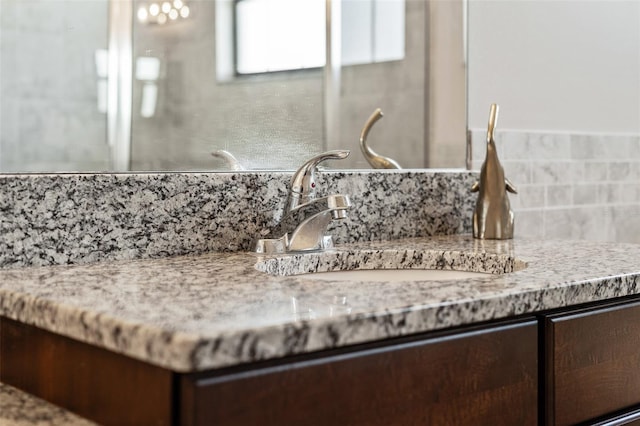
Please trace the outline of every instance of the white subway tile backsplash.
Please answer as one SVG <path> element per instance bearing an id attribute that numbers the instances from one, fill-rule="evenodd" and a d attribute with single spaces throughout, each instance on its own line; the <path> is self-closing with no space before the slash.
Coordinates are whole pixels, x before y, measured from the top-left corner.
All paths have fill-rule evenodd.
<path id="1" fill-rule="evenodd" d="M 585 169 L 585 162 L 581 161 L 570 161 L 567 165 L 570 171 L 570 182 L 581 182 L 585 181 L 585 176 L 586 172 Z"/>
<path id="2" fill-rule="evenodd" d="M 581 160 L 602 159 L 604 157 L 601 145 L 596 137 L 588 135 L 571 135 L 571 154 L 573 159 Z"/>
<path id="3" fill-rule="evenodd" d="M 609 171 L 608 176 L 610 181 L 626 181 L 633 180 L 632 168 L 630 162 L 625 162 L 615 161 L 609 163 Z"/>
<path id="4" fill-rule="evenodd" d="M 606 181 L 608 178 L 609 163 L 600 161 L 583 161 L 584 169 L 584 182 L 599 182 Z"/>
<path id="5" fill-rule="evenodd" d="M 575 205 L 596 204 L 598 199 L 597 186 L 594 184 L 578 184 L 573 187 L 573 200 Z"/>
<path id="6" fill-rule="evenodd" d="M 519 194 L 508 194 L 511 205 L 513 209 L 528 209 L 541 208 L 545 206 L 545 189 L 543 186 L 535 185 L 516 185 Z"/>
<path id="7" fill-rule="evenodd" d="M 530 133 L 527 138 L 530 148 L 529 150 L 531 159 L 556 161 L 563 160 L 569 160 L 571 157 L 571 145 L 570 136 L 566 134 L 538 134 Z"/>
<path id="8" fill-rule="evenodd" d="M 552 207 L 565 206 L 570 206 L 574 204 L 573 197 L 574 197 L 572 184 L 561 184 L 557 185 L 549 185 L 545 187 L 546 195 L 546 206 Z"/>
<path id="9" fill-rule="evenodd" d="M 502 156 L 501 159 L 508 160 L 519 160 L 531 158 L 531 149 L 527 133 L 507 132 L 496 132 L 496 145 L 500 147 Z"/>
<path id="10" fill-rule="evenodd" d="M 573 180 L 575 170 L 574 170 L 570 161 L 559 162 L 551 161 L 547 162 L 537 161 L 532 164 L 532 183 L 545 184 L 565 183 Z"/>
<path id="11" fill-rule="evenodd" d="M 640 243 L 640 202 L 639 204 L 608 207 L 608 214 L 610 218 L 611 226 L 611 235 L 610 239 L 619 242 Z"/>
<path id="12" fill-rule="evenodd" d="M 617 184 L 618 188 L 619 199 L 620 203 L 627 204 L 636 204 L 640 205 L 640 182 L 625 182 Z"/>
<path id="13" fill-rule="evenodd" d="M 531 172 L 532 167 L 530 162 L 526 161 L 503 161 L 502 164 L 504 169 L 505 177 L 509 179 L 515 186 L 528 184 L 532 183 Z"/>
<path id="14" fill-rule="evenodd" d="M 620 189 L 618 184 L 609 182 L 596 184 L 596 200 L 598 204 L 602 205 L 619 203 L 621 198 L 620 195 Z"/>
<path id="15" fill-rule="evenodd" d="M 543 238 L 543 228 L 544 218 L 542 210 L 528 210 L 526 211 L 516 211 L 515 214 L 514 224 L 515 228 L 514 235 L 520 238 Z"/>
<path id="16" fill-rule="evenodd" d="M 564 209 L 552 209 L 544 211 L 544 230 L 543 234 L 544 238 L 553 239 L 586 239 L 598 241 L 604 241 L 610 239 L 610 219 L 607 214 L 606 207 L 597 206 L 579 207 L 577 206 Z"/>

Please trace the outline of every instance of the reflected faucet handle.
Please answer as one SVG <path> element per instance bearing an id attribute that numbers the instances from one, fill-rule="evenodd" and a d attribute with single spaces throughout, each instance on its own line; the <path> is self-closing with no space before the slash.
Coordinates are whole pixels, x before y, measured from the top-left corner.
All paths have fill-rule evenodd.
<path id="1" fill-rule="evenodd" d="M 316 188 L 315 173 L 319 164 L 323 161 L 337 159 L 344 159 L 350 154 L 350 150 L 333 150 L 319 154 L 305 162 L 294 174 L 291 181 L 291 187 L 289 193 L 289 199 L 287 205 L 288 212 L 299 205 L 307 202 L 315 198 Z"/>

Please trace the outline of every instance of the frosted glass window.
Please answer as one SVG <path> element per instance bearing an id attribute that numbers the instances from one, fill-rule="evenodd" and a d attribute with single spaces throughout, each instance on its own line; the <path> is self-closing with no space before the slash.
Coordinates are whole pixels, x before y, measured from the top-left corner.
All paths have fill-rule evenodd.
<path id="1" fill-rule="evenodd" d="M 404 58 L 405 42 L 405 0 L 374 0 L 374 38 L 373 62 L 378 62 L 400 60 Z"/>
<path id="2" fill-rule="evenodd" d="M 246 74 L 319 67 L 325 64 L 325 0 L 239 0 L 236 6 L 236 69 L 239 74 Z"/>
<path id="3" fill-rule="evenodd" d="M 347 65 L 356 64 L 371 63 L 373 58 L 372 51 L 373 53 L 373 0 L 343 0 L 342 5 L 342 23 L 341 27 L 342 41 L 341 45 L 342 53 L 342 63 Z"/>
<path id="4" fill-rule="evenodd" d="M 405 0 L 342 0 L 342 65 L 350 65 L 399 60 L 404 59 L 405 41 Z"/>
<path id="5" fill-rule="evenodd" d="M 325 65 L 325 0 L 237 0 L 235 8 L 235 48 L 236 73 L 241 74 L 249 74 L 320 67 Z M 342 21 L 341 25 L 342 37 L 342 65 L 363 64 L 404 59 L 405 44 L 405 0 L 342 0 Z"/>

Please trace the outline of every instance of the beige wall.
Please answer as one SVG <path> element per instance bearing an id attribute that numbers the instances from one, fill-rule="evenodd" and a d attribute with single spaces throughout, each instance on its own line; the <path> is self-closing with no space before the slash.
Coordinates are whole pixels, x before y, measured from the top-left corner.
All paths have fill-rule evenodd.
<path id="1" fill-rule="evenodd" d="M 486 128 L 490 104 L 495 102 L 501 105 L 500 127 L 504 129 L 612 133 L 640 133 L 640 1 L 535 1 L 470 0 L 469 7 L 469 122 L 471 128 Z"/>

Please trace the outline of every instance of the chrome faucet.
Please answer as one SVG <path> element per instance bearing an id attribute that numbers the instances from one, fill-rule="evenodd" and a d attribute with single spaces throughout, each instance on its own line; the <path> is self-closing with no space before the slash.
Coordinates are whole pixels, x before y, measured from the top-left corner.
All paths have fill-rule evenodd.
<path id="1" fill-rule="evenodd" d="M 327 249 L 333 247 L 333 238 L 327 234 L 327 229 L 332 220 L 346 219 L 351 203 L 349 197 L 345 195 L 335 194 L 317 198 L 316 193 L 317 189 L 315 176 L 318 164 L 325 160 L 346 158 L 351 151 L 345 150 L 334 150 L 317 155 L 306 162 L 294 173 L 286 202 L 283 218 L 276 228 L 269 234 L 275 238 L 259 239 L 256 245 L 255 252 L 268 254 L 277 253 L 315 251 Z"/>

